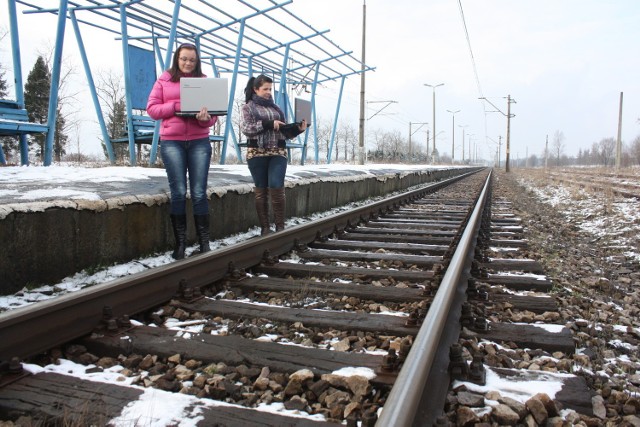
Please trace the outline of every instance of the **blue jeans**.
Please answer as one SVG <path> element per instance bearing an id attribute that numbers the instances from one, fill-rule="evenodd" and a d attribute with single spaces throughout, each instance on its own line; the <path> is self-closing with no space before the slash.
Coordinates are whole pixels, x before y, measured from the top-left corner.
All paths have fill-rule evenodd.
<path id="1" fill-rule="evenodd" d="M 171 196 L 171 205 L 170 214 L 175 215 L 186 215 L 187 172 L 189 177 L 189 186 L 194 215 L 204 215 L 209 213 L 206 190 L 212 149 L 208 138 L 186 141 L 165 140 L 161 141 L 161 156 L 167 175 Z"/>
<path id="2" fill-rule="evenodd" d="M 287 163 L 287 159 L 282 156 L 274 155 L 276 156 L 261 156 L 252 158 L 247 161 L 247 163 L 255 185 L 258 188 L 280 188 L 284 187 L 284 181 L 286 173 Z"/>

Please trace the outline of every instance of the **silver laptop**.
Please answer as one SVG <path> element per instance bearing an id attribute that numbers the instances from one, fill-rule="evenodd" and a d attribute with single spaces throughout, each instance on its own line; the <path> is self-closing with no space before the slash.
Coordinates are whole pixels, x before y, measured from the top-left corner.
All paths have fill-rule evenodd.
<path id="1" fill-rule="evenodd" d="M 295 98 L 294 103 L 295 122 L 301 123 L 303 119 L 307 121 L 307 125 L 311 125 L 311 111 L 312 107 L 310 101 L 299 98 Z"/>
<path id="2" fill-rule="evenodd" d="M 200 111 L 202 107 L 206 107 L 210 115 L 220 116 L 227 114 L 228 102 L 228 79 L 224 78 L 188 78 L 184 77 L 180 79 L 180 95 L 181 111 L 175 113 L 176 115 L 185 117 L 193 117 Z"/>

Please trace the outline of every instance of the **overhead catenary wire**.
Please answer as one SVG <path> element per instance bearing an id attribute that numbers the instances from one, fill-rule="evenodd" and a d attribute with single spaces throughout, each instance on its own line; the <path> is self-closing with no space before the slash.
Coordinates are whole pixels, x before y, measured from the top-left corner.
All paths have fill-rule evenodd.
<path id="1" fill-rule="evenodd" d="M 469 33 L 466 21 L 462 4 L 462 0 L 458 0 L 459 9 L 462 23 L 471 61 L 479 99 L 485 98 L 482 89 L 476 63 L 475 58 L 471 44 Z M 484 129 L 485 141 L 488 137 L 488 132 L 487 113 L 486 104 L 481 101 L 481 106 L 482 104 L 484 114 L 483 117 Z"/>

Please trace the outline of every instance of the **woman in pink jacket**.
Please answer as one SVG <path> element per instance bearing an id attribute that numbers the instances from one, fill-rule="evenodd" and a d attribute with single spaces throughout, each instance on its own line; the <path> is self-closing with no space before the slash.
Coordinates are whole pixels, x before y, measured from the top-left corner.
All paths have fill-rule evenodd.
<path id="1" fill-rule="evenodd" d="M 175 112 L 180 111 L 180 77 L 206 77 L 202 72 L 200 58 L 196 46 L 186 43 L 179 46 L 173 56 L 171 68 L 163 72 L 153 86 L 148 100 L 147 111 L 150 117 L 156 120 L 162 120 L 160 135 L 161 156 L 167 174 L 171 196 L 170 214 L 176 245 L 172 255 L 175 260 L 184 258 L 186 242 L 186 209 L 187 173 L 189 177 L 189 186 L 197 235 L 201 253 L 209 251 L 209 208 L 206 190 L 212 150 L 209 139 L 209 128 L 216 123 L 217 117 L 209 115 L 205 106 L 193 117 L 178 117 Z"/>

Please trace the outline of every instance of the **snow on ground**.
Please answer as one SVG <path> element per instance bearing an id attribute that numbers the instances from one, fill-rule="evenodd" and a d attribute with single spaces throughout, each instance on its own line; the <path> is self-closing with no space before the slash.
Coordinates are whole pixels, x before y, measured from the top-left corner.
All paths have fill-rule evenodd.
<path id="1" fill-rule="evenodd" d="M 532 193 L 542 202 L 550 205 L 557 209 L 567 220 L 575 225 L 583 232 L 588 234 L 612 247 L 621 247 L 626 248 L 625 255 L 640 261 L 640 237 L 637 232 L 640 221 L 640 202 L 635 198 L 613 197 L 605 192 L 597 192 L 575 186 L 556 183 L 547 184 L 530 176 L 520 175 L 519 183 Z"/>

